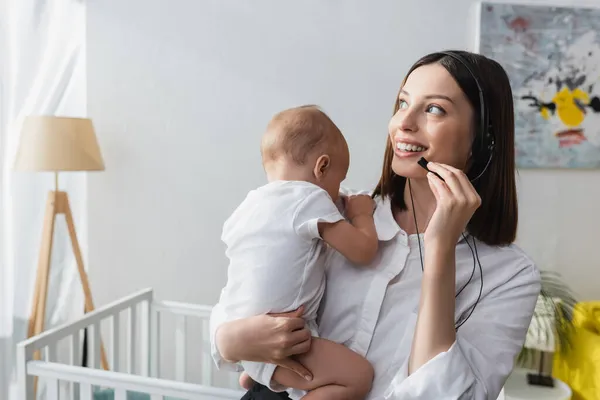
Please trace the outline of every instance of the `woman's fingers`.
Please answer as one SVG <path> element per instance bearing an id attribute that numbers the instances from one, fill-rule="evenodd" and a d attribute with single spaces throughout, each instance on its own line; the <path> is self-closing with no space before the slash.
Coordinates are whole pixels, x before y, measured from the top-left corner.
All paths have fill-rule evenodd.
<path id="1" fill-rule="evenodd" d="M 289 335 L 289 344 L 288 348 L 286 352 L 286 356 L 290 356 L 300 354 L 307 352 L 310 348 L 311 341 L 312 335 L 308 328 L 304 328 L 304 329 L 293 332 Z"/>
<path id="2" fill-rule="evenodd" d="M 481 198 L 473 186 L 464 172 L 451 166 L 443 164 L 429 163 L 428 168 L 442 176 L 445 182 L 452 193 L 452 199 L 451 206 L 465 206 L 476 209 L 481 205 Z"/>
<path id="3" fill-rule="evenodd" d="M 449 196 L 450 192 L 448 188 L 441 179 L 434 174 L 430 172 L 427 175 L 430 187 L 435 197 L 438 202 L 443 200 L 443 198 Z"/>
<path id="4" fill-rule="evenodd" d="M 297 329 L 292 325 L 287 325 L 283 331 L 279 333 L 279 338 L 277 341 L 277 347 L 275 357 L 280 359 L 285 358 L 290 356 L 307 352 L 310 348 L 310 346 L 312 335 L 311 331 L 307 328 L 303 326 Z"/>
<path id="5" fill-rule="evenodd" d="M 427 167 L 432 171 L 439 174 L 444 180 L 446 185 L 452 193 L 454 198 L 460 201 L 464 199 L 466 200 L 461 183 L 460 183 L 458 178 L 454 172 L 447 169 L 443 166 L 439 164 L 430 162 Z"/>
<path id="6" fill-rule="evenodd" d="M 296 373 L 308 381 L 312 380 L 312 375 L 310 371 L 299 362 L 291 358 L 287 358 L 278 362 L 277 365 L 281 367 L 286 368 Z"/>
<path id="7" fill-rule="evenodd" d="M 305 327 L 305 320 L 301 318 L 277 317 L 276 316 L 276 321 L 278 325 L 280 331 L 291 332 L 304 329 Z"/>
<path id="8" fill-rule="evenodd" d="M 303 354 L 307 353 L 310 349 L 311 343 L 311 339 L 309 339 L 302 342 L 298 343 L 290 348 L 289 351 L 290 355 L 296 355 Z"/>

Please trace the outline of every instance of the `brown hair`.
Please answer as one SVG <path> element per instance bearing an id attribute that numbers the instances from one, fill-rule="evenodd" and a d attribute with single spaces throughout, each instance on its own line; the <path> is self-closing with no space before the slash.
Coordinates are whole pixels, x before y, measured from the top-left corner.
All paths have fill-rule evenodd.
<path id="1" fill-rule="evenodd" d="M 515 241 L 518 221 L 518 210 L 515 174 L 514 119 L 514 110 L 512 92 L 508 76 L 502 66 L 495 61 L 478 54 L 461 51 L 454 51 L 466 60 L 482 87 L 485 97 L 485 104 L 491 126 L 490 130 L 495 140 L 494 154 L 488 167 L 482 175 L 472 183 L 482 199 L 482 204 L 476 211 L 467 226 L 469 233 L 480 241 L 490 245 L 506 245 Z M 400 86 L 403 87 L 410 73 L 419 67 L 437 62 L 445 68 L 456 81 L 468 99 L 474 111 L 473 126 L 477 127 L 476 135 L 483 135 L 479 130 L 481 116 L 479 94 L 475 80 L 469 71 L 461 62 L 450 56 L 442 53 L 433 53 L 423 57 L 412 66 Z M 400 210 L 408 210 L 403 197 L 407 178 L 395 174 L 392 169 L 393 150 L 390 142 L 387 138 L 381 178 L 372 196 L 389 197 L 393 206 Z M 474 159 L 480 156 L 481 148 L 473 146 L 472 151 Z M 394 107 L 394 115 L 398 110 L 398 95 Z"/>
<path id="2" fill-rule="evenodd" d="M 269 123 L 261 142 L 261 152 L 264 162 L 274 161 L 282 157 L 290 157 L 292 161 L 300 165 L 304 165 L 310 153 L 320 150 L 325 151 L 327 147 L 336 142 L 331 142 L 343 137 L 339 129 L 329 117 L 318 107 L 314 105 L 304 105 L 281 111 L 274 116 Z"/>

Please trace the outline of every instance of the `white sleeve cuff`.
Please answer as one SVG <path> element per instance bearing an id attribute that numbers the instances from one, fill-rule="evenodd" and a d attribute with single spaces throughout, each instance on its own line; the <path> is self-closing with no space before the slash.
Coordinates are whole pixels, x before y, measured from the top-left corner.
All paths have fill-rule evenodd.
<path id="1" fill-rule="evenodd" d="M 273 364 L 242 361 L 241 364 L 246 373 L 255 381 L 267 387 L 274 392 L 281 392 L 286 390 L 286 388 L 271 379 L 277 366 Z"/>
<path id="2" fill-rule="evenodd" d="M 316 218 L 310 221 L 306 226 L 309 232 L 309 237 L 314 238 L 322 238 L 319 232 L 318 225 L 320 222 L 331 223 L 335 223 L 345 219 L 339 211 L 336 212 L 323 217 Z"/>
<path id="3" fill-rule="evenodd" d="M 228 371 L 238 372 L 243 370 L 241 366 L 237 363 L 232 363 L 223 359 L 216 344 L 216 333 L 221 324 L 226 321 L 226 315 L 218 303 L 212 308 L 210 319 L 210 332 L 211 354 L 217 368 Z"/>
<path id="4" fill-rule="evenodd" d="M 441 399 L 454 400 L 472 398 L 468 396 L 475 382 L 475 378 L 468 363 L 462 353 L 458 342 L 454 342 L 448 350 L 439 354 L 408 376 L 408 358 L 394 378 L 385 393 L 384 398 L 388 400 L 413 399 Z"/>

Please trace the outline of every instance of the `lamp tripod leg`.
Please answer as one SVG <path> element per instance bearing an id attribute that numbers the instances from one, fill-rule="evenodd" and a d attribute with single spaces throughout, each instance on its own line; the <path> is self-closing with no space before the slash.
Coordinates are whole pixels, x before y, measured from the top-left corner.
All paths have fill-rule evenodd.
<path id="1" fill-rule="evenodd" d="M 73 219 L 67 196 L 65 192 L 64 197 L 63 210 L 65 217 L 69 234 L 71 241 L 74 254 L 76 261 L 77 267 L 81 281 L 85 302 L 85 311 L 86 313 L 94 310 L 94 306 L 89 282 L 87 274 L 84 268 L 83 258 L 80 249 L 78 242 Z M 104 346 L 101 338 L 93 338 L 96 340 L 100 340 L 100 349 L 101 365 L 104 370 L 109 370 L 108 362 Z"/>
<path id="2" fill-rule="evenodd" d="M 28 337 L 39 335 L 44 329 L 46 303 L 47 297 L 51 256 L 53 240 L 53 235 L 57 211 L 57 192 L 51 191 L 48 196 L 43 224 L 41 246 L 38 264 L 36 280 L 33 296 L 32 308 L 28 330 Z M 40 352 L 38 349 L 34 354 L 33 359 L 40 360 Z M 37 389 L 37 376 L 34 379 L 34 396 Z"/>

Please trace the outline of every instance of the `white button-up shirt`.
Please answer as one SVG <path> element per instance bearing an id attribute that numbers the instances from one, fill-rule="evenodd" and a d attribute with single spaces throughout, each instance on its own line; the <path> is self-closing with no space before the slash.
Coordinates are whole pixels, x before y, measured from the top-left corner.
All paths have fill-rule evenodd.
<path id="1" fill-rule="evenodd" d="M 375 377 L 368 400 L 433 399 L 458 399 L 495 400 L 513 367 L 516 358 L 523 345 L 540 289 L 540 275 L 533 262 L 516 245 L 493 247 L 477 241 L 477 251 L 483 272 L 483 287 L 480 299 L 468 320 L 459 328 L 455 342 L 448 351 L 439 354 L 408 376 L 408 362 L 417 316 L 422 277 L 417 235 L 407 235 L 397 224 L 393 216 L 390 201 L 378 198 L 374 218 L 380 244 L 379 254 L 370 267 L 357 267 L 333 250 L 328 260 L 326 292 L 319 311 L 319 332 L 322 337 L 345 345 L 368 359 L 374 367 Z M 469 236 L 458 241 L 456 249 L 456 292 L 468 284 L 456 299 L 455 321 L 459 322 L 468 314 L 479 296 L 481 275 L 472 254 L 473 238 Z M 224 317 L 219 309 L 215 307 L 211 320 L 211 332 L 214 358 L 218 366 L 225 364 L 214 344 L 214 333 Z M 471 281 L 467 284 L 475 268 Z"/>

